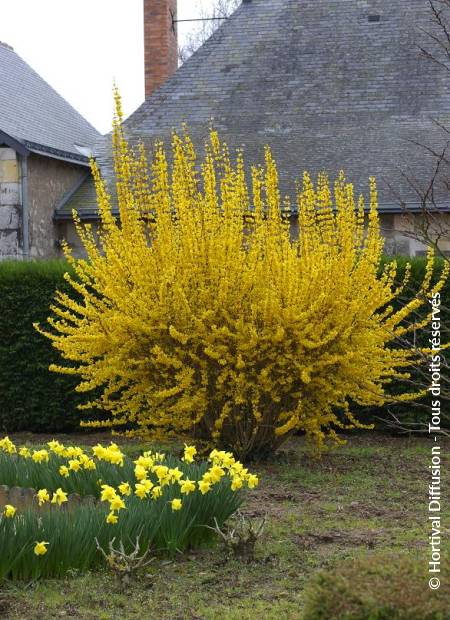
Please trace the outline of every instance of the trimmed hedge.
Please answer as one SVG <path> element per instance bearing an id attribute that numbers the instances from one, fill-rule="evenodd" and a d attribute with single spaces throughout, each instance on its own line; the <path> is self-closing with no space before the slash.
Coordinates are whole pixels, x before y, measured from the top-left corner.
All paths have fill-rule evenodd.
<path id="1" fill-rule="evenodd" d="M 5 261 L 0 264 L 0 432 L 27 431 L 51 433 L 72 431 L 79 428 L 80 413 L 76 408 L 78 403 L 82 402 L 83 396 L 75 392 L 76 378 L 51 373 L 47 370 L 51 363 L 59 361 L 58 352 L 52 348 L 51 342 L 37 333 L 33 326 L 34 321 L 44 323 L 49 315 L 49 307 L 56 289 L 68 287 L 63 277 L 68 268 L 66 261 L 17 262 Z"/>
<path id="2" fill-rule="evenodd" d="M 86 395 L 75 393 L 76 378 L 48 372 L 50 363 L 60 362 L 58 352 L 52 348 L 51 342 L 37 333 L 33 327 L 34 322 L 44 323 L 49 315 L 49 307 L 56 289 L 70 290 L 63 277 L 68 268 L 66 261 L 15 262 L 0 262 L 0 433 L 23 431 L 52 433 L 79 430 L 79 424 L 82 414 L 77 409 L 77 405 L 85 400 Z M 390 406 L 401 420 L 414 423 L 428 422 L 429 412 L 423 407 L 416 407 L 410 403 Z M 444 341 L 449 339 L 450 323 L 450 280 L 442 295 L 442 334 Z M 411 290 L 417 290 L 424 274 L 426 261 L 422 257 L 411 259 L 412 269 Z M 379 418 L 389 419 L 385 408 L 361 412 L 359 418 L 365 422 L 374 421 L 379 428 L 384 428 Z M 442 425 L 450 428 L 450 403 L 442 399 Z M 398 259 L 400 277 L 408 259 L 402 257 Z M 393 389 L 400 390 L 406 387 L 397 384 Z M 424 333 L 421 337 L 428 339 L 428 334 Z M 83 413 L 83 417 L 89 417 L 89 412 Z M 407 292 L 403 300 L 409 298 Z"/>
<path id="3" fill-rule="evenodd" d="M 430 419 L 430 409 L 431 398 L 429 395 L 414 403 L 396 403 L 389 405 L 389 410 L 398 418 L 400 422 L 413 431 L 423 425 L 427 426 Z M 426 257 L 409 258 L 405 257 L 397 257 L 399 282 L 403 279 L 407 263 L 411 263 L 411 275 L 410 284 L 394 305 L 395 309 L 400 309 L 401 305 L 408 302 L 420 290 L 420 283 L 424 280 L 426 265 Z M 358 418 L 363 422 L 374 423 L 377 429 L 390 429 L 395 431 L 392 426 L 392 418 L 388 411 L 388 406 L 377 408 L 372 408 L 361 413 Z M 450 341 L 450 278 L 446 284 L 441 294 L 441 339 L 444 343 Z M 450 428 L 450 401 L 441 394 L 441 428 Z M 412 384 L 395 381 L 391 387 L 390 394 L 397 394 L 414 391 Z M 430 328 L 425 328 L 416 334 L 418 346 L 429 346 Z M 428 383 L 428 370 L 425 364 L 421 372 L 412 370 L 412 379 L 422 384 Z M 431 306 L 420 308 L 416 316 L 419 322 L 429 311 Z M 443 260 L 439 258 L 436 265 L 439 270 L 443 268 Z M 441 353 L 450 361 L 450 351 Z M 441 366 L 442 378 L 448 371 Z M 410 335 L 407 337 L 411 340 L 414 336 Z M 445 392 L 449 392 L 448 386 Z"/>
<path id="4" fill-rule="evenodd" d="M 372 556 L 351 560 L 346 560 L 315 575 L 306 587 L 304 595 L 305 605 L 302 620 L 448 620 L 450 616 L 450 584 L 442 580 L 440 589 L 431 591 L 428 584 L 427 563 L 425 556 L 421 559 L 411 556 L 392 553 Z"/>

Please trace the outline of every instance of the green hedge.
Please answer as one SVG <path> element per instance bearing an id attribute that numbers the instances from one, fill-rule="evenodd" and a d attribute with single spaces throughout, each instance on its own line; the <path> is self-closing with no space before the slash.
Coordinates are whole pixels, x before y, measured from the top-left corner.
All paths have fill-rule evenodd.
<path id="1" fill-rule="evenodd" d="M 63 276 L 68 267 L 65 261 L 15 262 L 0 262 L 0 432 L 27 431 L 52 433 L 78 430 L 81 414 L 76 407 L 86 396 L 75 393 L 76 378 L 51 373 L 47 370 L 51 363 L 60 361 L 57 352 L 52 347 L 50 341 L 38 334 L 33 327 L 34 322 L 44 323 L 49 314 L 49 307 L 56 288 L 68 289 Z M 422 407 L 414 407 L 411 403 L 391 406 L 396 414 L 405 422 L 427 422 L 430 414 Z M 450 280 L 442 296 L 442 336 L 448 340 L 450 325 Z M 412 290 L 417 290 L 424 274 L 425 258 L 414 258 L 412 262 Z M 360 419 L 366 422 L 375 421 L 379 428 L 384 427 L 379 418 L 389 419 L 384 408 L 361 412 Z M 443 424 L 450 428 L 450 404 L 442 399 Z M 399 275 L 403 274 L 407 258 L 399 258 Z M 401 391 L 405 386 L 397 385 L 392 389 Z M 403 302 L 409 298 L 410 293 L 404 295 Z"/>
<path id="2" fill-rule="evenodd" d="M 432 399 L 428 396 L 418 402 L 412 403 L 397 403 L 389 405 L 390 411 L 408 428 L 412 430 L 428 424 L 430 417 L 430 411 L 426 407 L 430 405 Z M 400 309 L 401 305 L 408 302 L 420 289 L 420 285 L 424 278 L 426 266 L 426 258 L 422 257 L 407 258 L 403 257 L 397 257 L 399 282 L 403 279 L 407 262 L 411 263 L 411 276 L 410 283 L 395 304 L 396 309 Z M 365 422 L 373 422 L 378 429 L 391 429 L 392 417 L 388 412 L 388 406 L 366 410 L 359 415 L 359 419 Z M 446 283 L 441 295 L 441 336 L 442 342 L 448 342 L 450 338 L 450 278 Z M 443 428 L 450 428 L 450 401 L 441 395 L 441 422 Z M 416 334 L 416 344 L 420 346 L 429 346 L 430 328 L 425 328 Z M 392 386 L 390 393 L 397 394 L 414 391 L 414 386 L 397 381 Z M 412 379 L 422 383 L 428 380 L 428 370 L 425 365 L 422 369 L 422 373 L 412 370 Z M 430 309 L 429 305 L 417 311 L 416 318 L 419 322 Z M 443 260 L 437 260 L 438 274 L 443 266 Z M 448 351 L 443 354 L 450 360 L 450 355 Z M 445 376 L 446 371 L 443 367 L 441 375 Z M 413 336 L 407 336 L 411 340 Z"/>
<path id="3" fill-rule="evenodd" d="M 37 333 L 33 327 L 34 322 L 44 323 L 49 314 L 49 306 L 56 289 L 67 287 L 63 276 L 69 266 L 63 261 L 17 262 L 0 262 L 0 432 L 27 431 L 51 433 L 76 430 L 79 426 L 80 414 L 76 408 L 83 398 L 75 392 L 76 378 L 55 374 L 48 371 L 49 364 L 58 361 L 58 352 L 53 349 L 50 341 Z"/>

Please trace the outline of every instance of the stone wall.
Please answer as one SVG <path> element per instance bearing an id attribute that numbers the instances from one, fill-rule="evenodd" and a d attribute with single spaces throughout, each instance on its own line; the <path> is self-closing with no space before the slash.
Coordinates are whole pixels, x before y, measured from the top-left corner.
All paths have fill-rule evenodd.
<path id="1" fill-rule="evenodd" d="M 0 485 L 0 515 L 7 504 L 14 506 L 19 511 L 23 511 L 31 508 L 38 509 L 38 500 L 36 494 L 36 490 L 32 488 L 16 487 L 9 487 L 5 485 Z M 68 496 L 67 502 L 61 503 L 61 507 L 47 503 L 43 504 L 43 509 L 48 509 L 52 508 L 65 510 L 75 508 L 80 505 L 91 506 L 99 504 L 95 497 L 90 495 L 83 496 L 73 493 Z"/>
<path id="2" fill-rule="evenodd" d="M 16 153 L 12 148 L 0 147 L 0 259 L 12 258 L 15 259 L 22 256 L 22 251 L 20 245 L 20 232 L 21 224 L 20 219 L 21 209 L 20 172 Z"/>
<path id="3" fill-rule="evenodd" d="M 36 155 L 30 155 L 28 165 L 28 186 L 30 225 L 30 254 L 32 258 L 49 258 L 61 256 L 59 227 L 52 221 L 55 208 L 64 195 L 73 188 L 85 173 L 85 167 L 75 164 Z"/>

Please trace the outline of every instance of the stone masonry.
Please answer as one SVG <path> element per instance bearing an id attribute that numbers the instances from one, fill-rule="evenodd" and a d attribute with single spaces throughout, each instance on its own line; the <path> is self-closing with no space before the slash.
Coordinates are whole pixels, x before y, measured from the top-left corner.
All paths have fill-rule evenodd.
<path id="1" fill-rule="evenodd" d="M 17 160 L 16 152 L 13 149 L 0 147 L 0 259 L 11 258 L 16 258 L 21 255 L 20 244 L 20 204 L 21 200 L 19 164 Z"/>

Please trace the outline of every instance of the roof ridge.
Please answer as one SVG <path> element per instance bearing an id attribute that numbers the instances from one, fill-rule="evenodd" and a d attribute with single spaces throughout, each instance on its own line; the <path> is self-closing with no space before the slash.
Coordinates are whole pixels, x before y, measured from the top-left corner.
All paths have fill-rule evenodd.
<path id="1" fill-rule="evenodd" d="M 0 41 L 0 46 L 14 52 L 14 48 L 6 42 Z"/>

